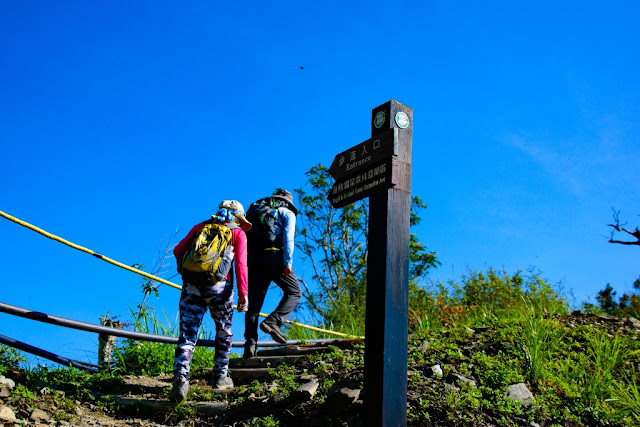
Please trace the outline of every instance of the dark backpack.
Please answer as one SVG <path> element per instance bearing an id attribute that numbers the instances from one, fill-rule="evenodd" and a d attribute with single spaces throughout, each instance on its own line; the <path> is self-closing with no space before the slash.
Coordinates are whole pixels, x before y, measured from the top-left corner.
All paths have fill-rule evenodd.
<path id="1" fill-rule="evenodd" d="M 278 200 L 270 197 L 266 197 L 251 204 L 245 215 L 248 221 L 252 224 L 252 228 L 246 233 L 248 242 L 251 247 L 269 248 L 273 247 L 278 248 L 282 248 L 282 242 L 280 236 L 276 235 L 275 226 L 279 216 L 278 207 L 283 206 L 284 202 Z"/>
<path id="2" fill-rule="evenodd" d="M 220 223 L 212 221 L 207 221 L 203 226 L 192 238 L 187 248 L 183 253 L 179 262 L 178 271 L 188 270 L 195 272 L 205 272 L 209 273 L 216 278 L 216 281 L 220 281 L 226 276 L 231 266 L 229 259 L 233 259 L 232 233 L 231 228 L 238 228 L 233 224 L 224 225 Z"/>

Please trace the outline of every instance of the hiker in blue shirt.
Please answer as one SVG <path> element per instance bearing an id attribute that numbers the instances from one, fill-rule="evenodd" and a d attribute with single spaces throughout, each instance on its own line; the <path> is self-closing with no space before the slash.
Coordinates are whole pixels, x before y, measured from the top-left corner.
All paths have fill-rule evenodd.
<path id="1" fill-rule="evenodd" d="M 248 268 L 249 272 L 248 297 L 249 302 L 248 311 L 245 315 L 245 341 L 244 358 L 254 357 L 256 353 L 256 344 L 258 340 L 258 326 L 259 314 L 271 282 L 275 282 L 283 291 L 283 296 L 277 307 L 260 325 L 260 329 L 269 334 L 277 343 L 286 344 L 286 339 L 280 329 L 294 310 L 301 296 L 300 282 L 292 268 L 297 207 L 293 204 L 292 194 L 288 190 L 277 189 L 272 196 L 261 199 L 254 203 L 247 212 L 248 221 L 254 218 L 252 232 L 247 233 L 248 245 Z"/>

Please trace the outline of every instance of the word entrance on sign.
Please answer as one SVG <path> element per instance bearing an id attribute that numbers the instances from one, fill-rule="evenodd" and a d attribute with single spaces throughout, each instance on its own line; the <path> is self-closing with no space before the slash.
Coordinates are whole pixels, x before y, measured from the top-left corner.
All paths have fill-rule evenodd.
<path id="1" fill-rule="evenodd" d="M 346 176 L 354 173 L 370 166 L 396 154 L 396 136 L 397 130 L 391 129 L 373 138 L 365 141 L 337 155 L 334 159 L 329 169 L 329 172 L 333 178 L 337 180 Z"/>

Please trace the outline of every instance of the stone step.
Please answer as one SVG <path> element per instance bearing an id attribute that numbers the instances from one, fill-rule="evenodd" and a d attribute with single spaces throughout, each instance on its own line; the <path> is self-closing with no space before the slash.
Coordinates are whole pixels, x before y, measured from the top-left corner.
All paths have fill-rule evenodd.
<path id="1" fill-rule="evenodd" d="M 278 347 L 260 349 L 255 358 L 231 358 L 229 364 L 230 374 L 237 386 L 255 380 L 263 381 L 270 380 L 270 370 L 284 364 L 292 366 L 297 366 L 309 355 L 325 353 L 330 351 L 327 345 L 335 345 L 339 348 L 351 348 L 360 341 L 356 340 L 346 341 L 332 341 L 303 345 L 290 345 Z M 163 411 L 172 409 L 176 406 L 166 399 L 155 399 L 152 395 L 162 395 L 171 384 L 171 376 L 167 374 L 167 377 L 152 381 L 148 381 L 143 385 L 139 384 L 135 377 L 127 378 L 124 384 L 137 394 L 141 392 L 148 394 L 147 396 L 129 397 L 114 397 L 114 403 L 124 406 L 140 405 Z M 189 406 L 198 413 L 209 416 L 223 414 L 228 408 L 228 402 L 198 402 L 188 401 L 181 404 Z M 194 378 L 209 380 L 213 368 L 201 368 L 192 373 Z M 316 381 L 316 377 L 299 371 L 294 377 L 299 381 L 308 382 Z M 225 394 L 233 391 L 223 391 L 212 389 L 215 393 Z"/>
<path id="2" fill-rule="evenodd" d="M 237 380 L 263 380 L 270 379 L 269 368 L 235 368 L 230 370 L 230 374 L 232 379 Z"/>
<path id="3" fill-rule="evenodd" d="M 309 355 L 329 352 L 330 350 L 325 346 L 315 346 L 289 345 L 287 346 L 270 348 L 261 350 L 257 353 L 261 356 L 281 356 L 304 355 Z"/>
<path id="4" fill-rule="evenodd" d="M 236 384 L 236 385 L 248 383 L 253 380 L 270 380 L 271 378 L 269 371 L 271 368 L 255 367 L 257 368 L 236 368 L 230 369 L 229 374 Z M 316 378 L 316 376 L 298 370 L 298 374 L 293 376 L 295 379 L 306 381 Z M 212 374 L 213 368 L 201 368 L 198 372 L 197 376 L 201 378 L 207 378 Z"/>
<path id="5" fill-rule="evenodd" d="M 255 379 L 262 380 L 266 380 L 270 379 L 269 368 L 233 368 L 229 370 L 229 375 L 234 381 L 247 382 L 245 380 L 251 380 Z M 208 381 L 210 379 L 213 372 L 213 368 L 209 368 L 201 367 L 198 371 L 193 373 L 192 377 L 204 379 Z"/>
<path id="6" fill-rule="evenodd" d="M 269 367 L 274 368 L 282 364 L 296 365 L 300 360 L 304 358 L 304 355 L 271 356 L 262 356 L 263 352 L 259 352 L 257 356 L 252 358 L 231 358 L 229 364 L 230 369 L 241 368 L 265 368 Z"/>
<path id="7" fill-rule="evenodd" d="M 359 339 L 349 339 L 329 340 L 311 343 L 309 344 L 287 345 L 276 347 L 264 348 L 258 351 L 257 355 L 264 356 L 274 356 L 297 355 L 315 354 L 320 353 L 330 352 L 329 346 L 334 346 L 342 350 L 353 350 L 358 345 L 364 344 L 364 339 L 357 338 Z"/>
<path id="8" fill-rule="evenodd" d="M 139 406 L 144 406 L 159 410 L 172 410 L 176 405 L 167 400 L 153 399 L 144 399 L 120 397 L 114 397 L 114 402 L 123 406 L 130 406 L 134 405 Z M 187 401 L 180 404 L 183 406 L 189 406 L 197 412 L 206 415 L 216 415 L 223 414 L 226 410 L 228 406 L 228 402 L 195 402 Z"/>

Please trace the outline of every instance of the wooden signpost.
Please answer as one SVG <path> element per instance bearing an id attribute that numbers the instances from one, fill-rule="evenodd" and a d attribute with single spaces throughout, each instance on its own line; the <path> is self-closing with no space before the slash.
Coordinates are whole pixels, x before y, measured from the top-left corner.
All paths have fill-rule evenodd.
<path id="1" fill-rule="evenodd" d="M 369 196 L 369 220 L 365 333 L 364 426 L 406 426 L 408 311 L 408 281 L 410 236 L 412 121 L 412 109 L 393 100 L 372 109 L 371 138 L 337 155 L 328 171 L 336 181 L 328 196 L 330 203 L 337 209 Z"/>

